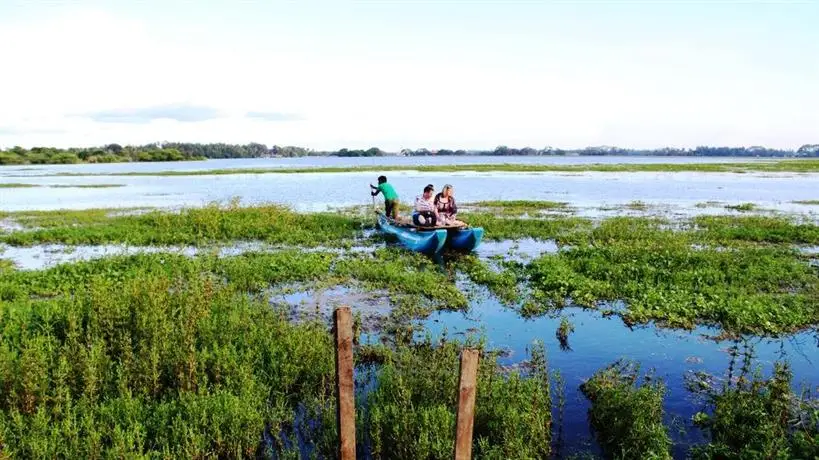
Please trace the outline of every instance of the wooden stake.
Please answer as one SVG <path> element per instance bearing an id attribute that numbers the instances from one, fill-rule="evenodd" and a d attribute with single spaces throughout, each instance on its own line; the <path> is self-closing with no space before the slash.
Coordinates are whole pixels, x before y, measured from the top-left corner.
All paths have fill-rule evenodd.
<path id="1" fill-rule="evenodd" d="M 456 422 L 456 431 L 455 460 L 471 460 L 473 430 L 476 389 L 476 381 L 479 357 L 479 351 L 472 349 L 464 349 L 461 354 L 460 363 L 460 376 L 458 410 Z"/>
<path id="2" fill-rule="evenodd" d="M 337 420 L 339 432 L 339 459 L 344 460 L 356 460 L 354 384 L 353 375 L 353 337 L 351 312 L 349 306 L 341 306 L 334 311 L 336 348 L 337 400 Z"/>

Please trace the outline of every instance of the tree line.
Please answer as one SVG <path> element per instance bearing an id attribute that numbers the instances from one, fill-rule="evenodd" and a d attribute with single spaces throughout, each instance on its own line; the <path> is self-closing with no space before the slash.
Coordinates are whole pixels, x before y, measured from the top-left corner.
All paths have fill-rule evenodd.
<path id="1" fill-rule="evenodd" d="M 0 151 L 0 165 L 29 164 L 53 164 L 182 161 L 209 159 L 294 157 L 311 156 L 366 157 L 398 155 L 405 156 L 465 156 L 469 155 L 516 156 L 559 156 L 563 155 L 600 156 L 616 155 L 625 156 L 640 156 L 761 157 L 819 157 L 819 144 L 806 144 L 795 150 L 773 149 L 762 147 L 714 147 L 702 146 L 691 149 L 670 148 L 654 149 L 627 149 L 616 147 L 589 147 L 582 149 L 564 149 L 548 147 L 537 149 L 529 147 L 519 148 L 499 146 L 492 150 L 404 149 L 399 152 L 387 152 L 375 147 L 367 149 L 342 149 L 334 151 L 320 151 L 294 146 L 267 146 L 259 143 L 239 144 L 212 143 L 208 144 L 192 143 L 157 143 L 135 146 L 122 146 L 118 144 L 110 144 L 100 147 L 63 149 L 48 147 L 35 147 L 27 149 L 18 146 Z"/>

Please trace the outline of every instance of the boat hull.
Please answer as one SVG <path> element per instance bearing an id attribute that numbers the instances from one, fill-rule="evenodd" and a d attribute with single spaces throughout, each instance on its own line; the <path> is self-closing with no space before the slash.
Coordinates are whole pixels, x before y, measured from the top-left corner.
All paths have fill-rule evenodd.
<path id="1" fill-rule="evenodd" d="M 431 253 L 437 253 L 441 251 L 445 244 L 447 239 L 447 230 L 443 229 L 428 230 L 417 230 L 399 226 L 392 224 L 384 214 L 378 213 L 378 224 L 381 231 L 386 234 L 394 236 L 402 245 L 408 249 L 416 252 Z"/>
<path id="2" fill-rule="evenodd" d="M 484 233 L 483 228 L 479 227 L 475 228 L 459 229 L 450 231 L 448 238 L 447 243 L 452 249 L 468 251 L 471 251 L 477 248 L 480 244 Z"/>

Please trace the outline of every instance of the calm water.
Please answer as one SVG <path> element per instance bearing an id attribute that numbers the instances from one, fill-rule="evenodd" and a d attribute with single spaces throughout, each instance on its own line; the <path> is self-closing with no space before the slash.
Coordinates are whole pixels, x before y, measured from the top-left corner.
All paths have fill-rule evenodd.
<path id="1" fill-rule="evenodd" d="M 204 162 L 0 167 L 0 182 L 45 185 L 122 184 L 117 188 L 0 188 L 0 210 L 26 210 L 146 207 L 174 208 L 184 206 L 201 206 L 214 201 L 225 202 L 238 197 L 243 204 L 282 203 L 301 211 L 314 211 L 347 206 L 372 206 L 368 184 L 375 182 L 377 173 L 244 174 L 213 176 L 159 176 L 149 177 L 87 176 L 58 177 L 41 175 L 68 172 L 98 173 L 262 167 L 325 166 L 420 164 L 493 163 L 513 162 L 522 163 L 689 163 L 739 161 L 735 159 L 636 157 L 514 157 L 422 158 L 388 157 L 384 158 L 327 158 L 216 160 Z M 729 203 L 755 202 L 767 208 L 790 212 L 809 213 L 819 208 L 796 204 L 792 201 L 819 199 L 819 174 L 625 173 L 471 173 L 421 173 L 413 171 L 400 171 L 387 174 L 403 201 L 410 202 L 428 182 L 440 188 L 446 183 L 454 184 L 459 202 L 519 199 L 564 201 L 578 207 L 581 213 L 602 207 L 617 206 L 637 200 L 662 206 L 661 212 L 671 214 L 713 213 L 713 209 L 694 207 L 698 202 L 713 201 Z"/>

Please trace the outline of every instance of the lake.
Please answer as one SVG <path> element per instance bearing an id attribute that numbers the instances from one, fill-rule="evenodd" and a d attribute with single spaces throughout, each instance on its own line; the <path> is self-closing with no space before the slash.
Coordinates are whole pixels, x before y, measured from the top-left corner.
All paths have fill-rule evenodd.
<path id="1" fill-rule="evenodd" d="M 308 157 L 289 159 L 210 160 L 203 162 L 138 163 L 77 165 L 15 166 L 0 167 L 0 183 L 19 183 L 43 186 L 56 185 L 82 186 L 112 184 L 121 186 L 112 188 L 0 188 L 0 211 L 64 209 L 201 206 L 214 201 L 225 202 L 237 197 L 245 204 L 282 203 L 300 211 L 319 211 L 339 207 L 372 205 L 368 184 L 376 182 L 377 172 L 281 174 L 246 174 L 203 176 L 95 176 L 91 174 L 250 168 L 397 165 L 418 165 L 496 163 L 557 164 L 626 163 L 690 163 L 754 161 L 742 158 L 658 157 L 387 157 L 365 158 Z M 716 212 L 708 207 L 697 208 L 696 204 L 711 201 L 733 204 L 752 201 L 765 208 L 788 212 L 813 213 L 818 207 L 796 204 L 792 201 L 818 199 L 819 174 L 773 173 L 667 173 L 645 172 L 615 173 L 593 172 L 572 173 L 560 172 L 538 173 L 490 172 L 424 173 L 409 170 L 389 172 L 388 177 L 404 202 L 411 202 L 428 182 L 440 189 L 446 182 L 454 185 L 458 202 L 519 199 L 561 201 L 577 207 L 580 214 L 600 214 L 600 208 L 616 207 L 636 200 L 660 206 L 659 213 L 685 215 Z M 86 173 L 90 176 L 52 176 L 61 173 Z"/>

